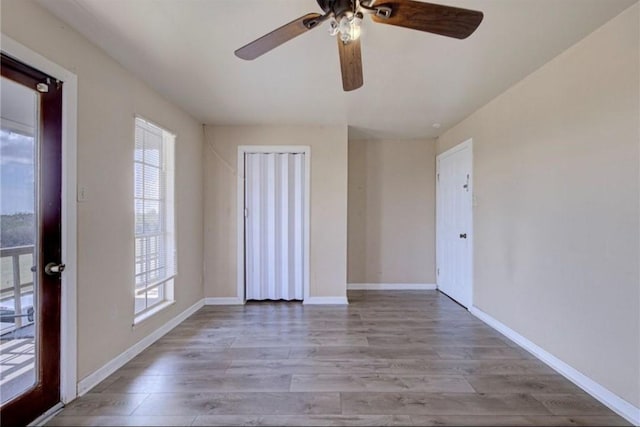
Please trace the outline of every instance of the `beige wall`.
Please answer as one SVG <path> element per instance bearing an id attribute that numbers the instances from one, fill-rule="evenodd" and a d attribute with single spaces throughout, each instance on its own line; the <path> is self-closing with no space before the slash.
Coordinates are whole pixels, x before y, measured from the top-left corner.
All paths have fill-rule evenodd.
<path id="1" fill-rule="evenodd" d="M 311 147 L 310 250 L 310 297 L 346 297 L 347 215 L 347 126 L 322 127 L 318 126 L 207 126 L 205 130 L 206 149 L 205 158 L 205 297 L 235 297 L 237 292 L 237 262 L 236 258 L 237 240 L 236 198 L 237 194 L 237 150 L 239 145 L 306 145 Z"/>
<path id="2" fill-rule="evenodd" d="M 2 33 L 78 75 L 78 185 L 88 188 L 88 201 L 78 204 L 78 381 L 85 377 L 151 332 L 202 298 L 202 257 L 203 237 L 202 168 L 203 138 L 202 127 L 193 119 L 166 101 L 88 41 L 30 0 L 2 0 Z M 178 274 L 175 284 L 176 304 L 133 328 L 133 247 L 133 176 L 134 114 L 138 114 L 163 126 L 176 133 L 176 184 L 178 259 Z"/>
<path id="3" fill-rule="evenodd" d="M 422 283 L 435 284 L 435 140 L 349 140 L 348 245 L 348 283 Z"/>
<path id="4" fill-rule="evenodd" d="M 506 92 L 443 135 L 438 142 L 438 153 L 469 138 L 473 138 L 476 205 L 474 215 L 475 242 L 474 303 L 479 308 L 634 405 L 640 406 L 639 153 L 639 6 L 635 5 Z"/>

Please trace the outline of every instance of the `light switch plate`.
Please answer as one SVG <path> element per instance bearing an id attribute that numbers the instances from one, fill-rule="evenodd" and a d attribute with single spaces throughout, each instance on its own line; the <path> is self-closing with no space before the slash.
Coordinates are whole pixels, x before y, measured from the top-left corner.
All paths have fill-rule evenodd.
<path id="1" fill-rule="evenodd" d="M 77 197 L 77 201 L 80 202 L 84 202 L 88 200 L 88 191 L 87 187 L 83 186 L 79 186 L 78 188 Z"/>

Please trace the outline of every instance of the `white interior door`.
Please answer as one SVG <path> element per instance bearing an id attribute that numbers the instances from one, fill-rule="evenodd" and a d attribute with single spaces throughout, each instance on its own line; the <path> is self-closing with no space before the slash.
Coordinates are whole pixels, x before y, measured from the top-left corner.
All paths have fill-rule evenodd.
<path id="1" fill-rule="evenodd" d="M 437 277 L 439 290 L 466 307 L 470 307 L 472 303 L 472 202 L 473 195 L 472 180 L 472 141 L 467 141 L 437 156 Z"/>
<path id="2" fill-rule="evenodd" d="M 305 165 L 303 153 L 245 153 L 245 283 L 247 300 L 303 300 L 304 248 L 303 243 L 304 233 Z"/>

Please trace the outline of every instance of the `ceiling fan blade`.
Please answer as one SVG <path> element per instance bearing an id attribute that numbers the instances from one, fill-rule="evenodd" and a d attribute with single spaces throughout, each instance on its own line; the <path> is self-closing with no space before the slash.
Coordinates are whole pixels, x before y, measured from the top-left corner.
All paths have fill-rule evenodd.
<path id="1" fill-rule="evenodd" d="M 252 60 L 290 40 L 314 28 L 324 20 L 325 16 L 315 13 L 309 13 L 287 24 L 282 26 L 271 32 L 238 49 L 234 52 L 237 57 L 247 60 Z"/>
<path id="2" fill-rule="evenodd" d="M 472 34 L 480 24 L 483 18 L 483 12 L 410 0 L 382 0 L 375 3 L 374 8 L 385 6 L 391 8 L 391 16 L 387 18 L 371 14 L 373 20 L 378 23 L 388 24 L 460 39 L 466 38 Z"/>
<path id="3" fill-rule="evenodd" d="M 363 77 L 360 40 L 358 39 L 345 43 L 337 36 L 343 86 L 344 91 L 351 91 L 360 88 L 363 84 Z"/>

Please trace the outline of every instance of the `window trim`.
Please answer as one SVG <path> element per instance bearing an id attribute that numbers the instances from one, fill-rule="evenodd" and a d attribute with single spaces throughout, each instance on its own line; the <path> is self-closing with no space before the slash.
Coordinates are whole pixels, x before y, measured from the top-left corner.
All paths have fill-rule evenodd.
<path id="1" fill-rule="evenodd" d="M 136 241 L 138 237 L 143 237 L 146 235 L 136 235 L 135 228 L 135 211 L 134 215 L 133 242 L 133 250 L 134 254 L 133 261 L 134 265 L 132 311 L 134 318 L 132 325 L 133 327 L 176 303 L 174 290 L 175 280 L 178 274 L 178 257 L 177 250 L 178 246 L 176 188 L 176 155 L 177 135 L 174 131 L 151 120 L 140 114 L 133 114 L 133 137 L 134 149 L 133 162 L 134 169 L 136 164 L 146 165 L 147 162 L 135 160 L 135 140 L 138 120 L 141 120 L 152 126 L 159 128 L 163 132 L 163 138 L 165 133 L 173 136 L 172 169 L 172 186 L 173 194 L 171 198 L 172 206 L 165 209 L 165 212 L 171 212 L 173 217 L 173 228 L 172 233 L 173 237 L 174 261 L 173 274 L 163 278 L 151 284 L 139 289 L 136 288 L 136 277 L 135 268 L 136 258 L 135 253 Z M 163 300 L 138 312 L 135 311 L 135 299 L 139 292 L 147 292 L 164 285 L 163 296 Z M 160 201 L 166 206 L 168 197 L 164 194 Z M 147 236 L 158 236 L 167 234 L 165 230 L 163 233 L 156 233 Z M 135 207 L 135 201 L 142 198 L 135 198 L 135 191 L 132 197 Z M 134 187 L 135 185 L 135 169 L 134 171 Z"/>

